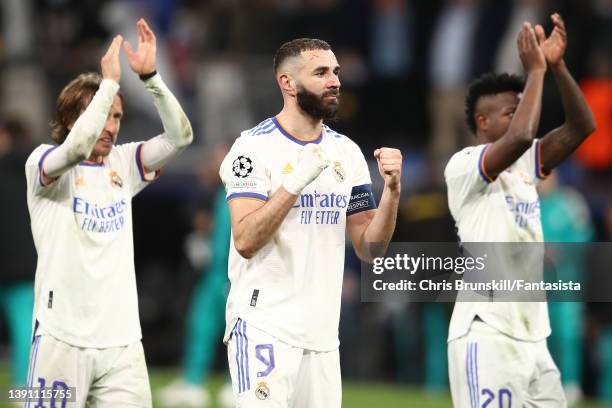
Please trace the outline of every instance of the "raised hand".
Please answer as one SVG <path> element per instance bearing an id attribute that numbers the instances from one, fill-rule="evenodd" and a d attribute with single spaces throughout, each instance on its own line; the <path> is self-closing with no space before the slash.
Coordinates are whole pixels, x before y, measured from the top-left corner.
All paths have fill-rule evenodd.
<path id="1" fill-rule="evenodd" d="M 555 65 L 562 61 L 567 45 L 567 36 L 564 22 L 561 16 L 557 13 L 550 16 L 554 24 L 554 28 L 549 37 L 547 39 L 542 25 L 536 25 L 535 29 L 540 46 L 545 56 L 547 62 L 552 65 Z"/>
<path id="2" fill-rule="evenodd" d="M 120 46 L 123 40 L 122 35 L 116 35 L 113 40 L 105 54 L 100 61 L 102 76 L 105 79 L 110 79 L 119 82 L 121 74 L 121 71 L 119 57 Z"/>
<path id="3" fill-rule="evenodd" d="M 383 147 L 374 151 L 374 156 L 377 160 L 379 172 L 383 178 L 386 186 L 392 190 L 400 190 L 400 183 L 402 164 L 402 156 L 400 150 L 392 148 Z"/>
<path id="4" fill-rule="evenodd" d="M 520 59 L 526 72 L 529 73 L 536 70 L 546 70 L 547 66 L 545 56 L 536 39 L 536 35 L 530 23 L 525 22 L 518 36 L 517 42 Z"/>
<path id="5" fill-rule="evenodd" d="M 138 43 L 138 47 L 135 53 L 128 41 L 124 41 L 124 48 L 127 55 L 129 64 L 132 70 L 139 75 L 145 75 L 153 72 L 156 68 L 156 38 L 153 32 L 148 25 L 145 20 L 141 18 L 137 23 Z"/>

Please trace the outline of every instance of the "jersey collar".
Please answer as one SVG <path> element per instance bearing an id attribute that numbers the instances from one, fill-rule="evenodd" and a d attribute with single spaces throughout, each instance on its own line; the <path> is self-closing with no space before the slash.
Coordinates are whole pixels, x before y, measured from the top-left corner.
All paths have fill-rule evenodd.
<path id="1" fill-rule="evenodd" d="M 314 143 L 317 144 L 321 142 L 323 134 L 323 130 L 316 139 L 308 141 L 305 141 L 301 140 L 294 136 L 285 129 L 281 124 L 276 117 L 273 117 L 272 119 L 274 123 L 281 133 L 290 140 L 298 144 L 302 145 L 306 145 L 310 143 Z"/>

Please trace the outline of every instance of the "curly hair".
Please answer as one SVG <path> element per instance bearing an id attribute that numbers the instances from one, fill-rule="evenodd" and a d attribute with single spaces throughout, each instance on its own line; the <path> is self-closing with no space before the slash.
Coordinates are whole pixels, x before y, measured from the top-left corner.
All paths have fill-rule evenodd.
<path id="1" fill-rule="evenodd" d="M 56 105 L 55 118 L 50 122 L 51 130 L 51 137 L 55 143 L 60 144 L 64 142 L 71 128 L 90 102 L 97 91 L 103 79 L 101 75 L 97 73 L 92 72 L 81 74 L 66 85 L 61 92 L 57 99 Z M 119 92 L 118 95 L 123 103 L 123 96 Z"/>
<path id="2" fill-rule="evenodd" d="M 523 79 L 519 76 L 505 73 L 501 74 L 490 73 L 486 73 L 475 80 L 470 84 L 465 101 L 465 117 L 467 125 L 472 132 L 476 133 L 476 128 L 475 111 L 478 100 L 483 96 L 494 95 L 505 92 L 514 92 L 519 93 L 523 91 L 524 85 Z"/>

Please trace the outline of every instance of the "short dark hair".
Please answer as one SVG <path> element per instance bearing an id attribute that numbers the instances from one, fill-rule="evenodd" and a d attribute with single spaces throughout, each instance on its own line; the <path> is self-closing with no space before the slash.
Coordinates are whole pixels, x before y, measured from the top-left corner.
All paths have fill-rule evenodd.
<path id="1" fill-rule="evenodd" d="M 524 82 L 522 78 L 516 75 L 504 73 L 503 74 L 485 73 L 470 84 L 465 101 L 465 118 L 468 126 L 472 132 L 476 133 L 476 128 L 475 111 L 478 100 L 483 96 L 494 95 L 505 92 L 511 92 L 522 93 L 524 86 Z"/>
<path id="2" fill-rule="evenodd" d="M 283 62 L 289 58 L 299 56 L 303 51 L 322 50 L 330 50 L 331 46 L 325 41 L 319 39 L 299 38 L 285 43 L 277 50 L 274 56 L 273 65 L 274 72 L 277 73 L 279 68 Z"/>
<path id="3" fill-rule="evenodd" d="M 67 136 L 71 127 L 86 108 L 99 88 L 103 78 L 99 73 L 90 72 L 81 74 L 64 87 L 57 99 L 55 117 L 50 123 L 51 129 L 51 138 L 58 144 L 63 143 Z M 118 93 L 122 103 L 123 105 L 123 96 Z"/>

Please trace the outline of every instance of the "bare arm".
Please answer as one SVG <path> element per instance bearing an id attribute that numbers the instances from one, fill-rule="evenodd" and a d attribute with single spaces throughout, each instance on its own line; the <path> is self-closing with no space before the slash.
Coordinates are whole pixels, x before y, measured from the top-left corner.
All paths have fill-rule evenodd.
<path id="1" fill-rule="evenodd" d="M 235 247 L 241 256 L 248 259 L 253 257 L 271 238 L 278 229 L 295 202 L 297 197 L 281 187 L 266 202 L 245 198 L 240 198 L 229 201 L 229 206 Z"/>
<path id="2" fill-rule="evenodd" d="M 254 256 L 274 235 L 286 217 L 302 190 L 319 176 L 322 171 L 329 166 L 329 161 L 320 146 L 315 144 L 308 144 L 299 152 L 297 166 L 293 172 L 284 180 L 283 184 L 267 201 L 248 199 L 244 197 L 230 199 L 229 203 L 231 220 L 235 246 L 240 255 L 248 259 Z M 231 184 L 233 180 L 224 180 L 226 185 Z"/>
<path id="3" fill-rule="evenodd" d="M 493 180 L 523 155 L 531 146 L 537 131 L 540 119 L 543 82 L 546 69 L 546 62 L 544 56 L 537 43 L 534 31 L 529 24 L 525 23 L 518 37 L 518 44 L 519 54 L 527 74 L 527 79 L 522 97 L 514 114 L 507 132 L 499 139 L 490 145 L 486 152 L 483 165 L 487 175 Z"/>
<path id="4" fill-rule="evenodd" d="M 366 211 L 349 216 L 347 220 L 347 225 L 353 246 L 358 257 L 365 262 L 370 262 L 376 257 L 384 255 L 394 232 L 396 224 L 400 193 L 384 189 L 378 209 Z"/>
<path id="5" fill-rule="evenodd" d="M 563 57 L 567 43 L 564 23 L 560 15 L 554 13 L 551 18 L 555 26 L 550 36 L 546 39 L 541 25 L 536 27 L 541 46 L 553 73 L 560 95 L 565 114 L 565 121 L 562 126 L 553 130 L 543 137 L 541 143 L 541 154 L 543 171 L 548 172 L 565 160 L 595 129 L 595 122 L 591 111 L 582 92 L 564 63 Z"/>
<path id="6" fill-rule="evenodd" d="M 401 152 L 397 149 L 381 148 L 374 152 L 378 162 L 379 171 L 385 181 L 385 184 L 378 209 L 366 211 L 349 216 L 347 220 L 347 227 L 357 256 L 364 262 L 370 262 L 376 257 L 384 255 L 395 229 L 401 189 L 400 183 L 402 160 Z"/>

